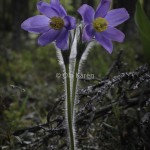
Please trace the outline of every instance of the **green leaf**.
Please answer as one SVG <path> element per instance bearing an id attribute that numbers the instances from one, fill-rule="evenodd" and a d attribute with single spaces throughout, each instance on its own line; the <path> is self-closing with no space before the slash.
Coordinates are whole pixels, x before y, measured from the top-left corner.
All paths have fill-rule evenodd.
<path id="1" fill-rule="evenodd" d="M 136 5 L 135 20 L 135 22 L 137 26 L 140 33 L 142 44 L 143 44 L 144 54 L 146 58 L 149 62 L 150 64 L 150 22 L 145 13 L 140 3 L 140 1 L 138 1 Z"/>

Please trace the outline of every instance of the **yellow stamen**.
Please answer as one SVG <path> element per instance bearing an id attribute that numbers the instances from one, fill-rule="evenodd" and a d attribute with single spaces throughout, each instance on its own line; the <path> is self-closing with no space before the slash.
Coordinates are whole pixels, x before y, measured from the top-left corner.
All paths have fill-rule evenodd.
<path id="1" fill-rule="evenodd" d="M 93 22 L 93 26 L 96 31 L 99 32 L 105 31 L 108 27 L 108 23 L 106 19 L 102 18 L 98 17 L 100 18 L 96 18 Z"/>
<path id="2" fill-rule="evenodd" d="M 56 30 L 59 30 L 63 28 L 64 26 L 64 22 L 62 18 L 58 17 L 53 17 L 51 18 L 50 27 Z"/>

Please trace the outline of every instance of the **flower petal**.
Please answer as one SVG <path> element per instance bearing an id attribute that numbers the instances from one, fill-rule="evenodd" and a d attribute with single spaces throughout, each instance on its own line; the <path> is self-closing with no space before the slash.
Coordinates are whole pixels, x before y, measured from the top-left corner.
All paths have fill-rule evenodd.
<path id="1" fill-rule="evenodd" d="M 40 12 L 41 7 L 46 6 L 50 6 L 50 4 L 45 2 L 44 2 L 41 1 L 37 3 L 37 8 Z"/>
<path id="2" fill-rule="evenodd" d="M 50 18 L 51 18 L 51 16 L 54 12 L 55 16 L 66 16 L 67 15 L 66 11 L 63 6 L 59 3 L 59 0 L 55 1 L 57 0 L 53 0 L 53 2 L 52 0 L 50 4 L 49 4 L 45 2 L 40 1 L 39 3 L 38 1 L 37 7 L 39 11 Z M 52 11 L 52 12 L 49 11 L 53 10 Z M 53 14 L 52 18 L 54 16 Z M 47 10 L 44 10 L 45 9 Z"/>
<path id="3" fill-rule="evenodd" d="M 41 3 L 41 6 L 39 2 L 38 8 L 41 13 L 50 18 L 51 18 L 55 16 L 59 16 L 58 10 L 57 12 L 56 9 L 53 8 L 49 5 L 47 5 L 43 3 Z"/>
<path id="4" fill-rule="evenodd" d="M 110 40 L 106 38 L 100 33 L 96 32 L 95 37 L 98 42 L 111 54 L 113 49 L 113 45 L 111 41 L 112 40 Z"/>
<path id="5" fill-rule="evenodd" d="M 60 2 L 60 0 L 51 0 L 50 3 L 52 4 L 56 4 L 57 6 Z"/>
<path id="6" fill-rule="evenodd" d="M 63 6 L 61 4 L 55 5 L 56 4 L 52 4 L 49 6 L 59 13 L 60 14 L 58 15 L 63 17 L 67 15 L 67 13 Z"/>
<path id="7" fill-rule="evenodd" d="M 54 41 L 54 39 L 55 41 L 60 32 L 59 30 L 50 29 L 49 31 L 41 35 L 38 40 L 38 44 L 42 46 L 44 46 Z"/>
<path id="8" fill-rule="evenodd" d="M 21 28 L 27 31 L 35 33 L 43 33 L 49 30 L 50 28 L 49 23 L 50 19 L 47 17 L 42 15 L 39 15 L 32 17 L 26 20 L 21 24 Z"/>
<path id="9" fill-rule="evenodd" d="M 105 17 L 110 7 L 110 4 L 111 0 L 101 0 L 101 1 L 98 7 L 97 6 L 97 10 L 96 10 L 94 18 L 102 17 L 103 19 Z"/>
<path id="10" fill-rule="evenodd" d="M 65 16 L 64 19 L 66 29 L 69 30 L 74 29 L 76 26 L 76 19 L 73 17 L 69 16 Z"/>
<path id="11" fill-rule="evenodd" d="M 68 35 L 68 29 L 67 31 L 64 27 L 63 29 L 56 40 L 56 45 L 59 49 L 63 50 L 67 50 L 68 48 L 68 37 L 69 33 Z"/>
<path id="12" fill-rule="evenodd" d="M 79 14 L 81 15 L 84 22 L 85 23 L 91 23 L 93 21 L 94 17 L 94 13 L 95 13 L 94 9 L 90 6 L 86 4 L 82 5 L 78 10 Z"/>
<path id="13" fill-rule="evenodd" d="M 111 27 L 108 28 L 108 29 L 103 32 L 102 33 L 104 37 L 109 39 L 113 41 L 122 42 L 123 42 L 123 41 L 125 37 L 124 33 L 123 33 L 119 30 L 115 28 Z"/>
<path id="14" fill-rule="evenodd" d="M 108 22 L 110 24 L 108 25 L 114 27 L 122 23 L 128 19 L 129 19 L 129 15 L 125 8 L 118 8 L 120 9 L 116 9 L 109 11 L 105 18 Z"/>
<path id="15" fill-rule="evenodd" d="M 92 25 L 90 24 L 89 24 L 85 26 L 83 31 L 82 40 L 85 41 L 90 41 L 94 36 L 94 30 Z"/>

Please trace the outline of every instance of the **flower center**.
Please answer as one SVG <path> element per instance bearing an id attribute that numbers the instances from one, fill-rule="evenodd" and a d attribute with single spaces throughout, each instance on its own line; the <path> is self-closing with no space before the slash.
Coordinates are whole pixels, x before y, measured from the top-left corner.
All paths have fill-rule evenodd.
<path id="1" fill-rule="evenodd" d="M 56 30 L 59 30 L 63 28 L 64 26 L 64 22 L 62 18 L 58 17 L 53 17 L 51 18 L 50 27 Z"/>
<path id="2" fill-rule="evenodd" d="M 106 30 L 108 26 L 108 23 L 106 19 L 102 18 L 98 17 L 100 18 L 96 18 L 93 22 L 93 26 L 94 28 L 97 32 L 101 32 Z"/>

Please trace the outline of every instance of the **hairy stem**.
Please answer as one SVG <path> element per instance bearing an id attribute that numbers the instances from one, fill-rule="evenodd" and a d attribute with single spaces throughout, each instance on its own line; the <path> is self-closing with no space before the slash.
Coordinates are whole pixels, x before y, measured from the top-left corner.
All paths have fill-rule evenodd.
<path id="1" fill-rule="evenodd" d="M 72 113 L 74 116 L 75 104 L 75 103 L 77 91 L 78 78 L 79 68 L 79 62 L 81 62 L 77 59 L 75 63 L 75 66 L 73 74 L 73 79 L 72 92 Z"/>
<path id="2" fill-rule="evenodd" d="M 74 128 L 73 119 L 74 119 L 73 115 L 72 111 L 73 113 L 72 106 L 72 98 L 70 90 L 71 90 L 70 86 L 71 82 L 70 84 L 69 69 L 69 65 L 65 65 L 66 73 L 66 80 L 65 82 L 66 86 L 65 84 L 66 88 L 66 114 L 68 127 L 68 131 L 70 143 L 70 150 L 75 150 L 75 139 Z"/>

